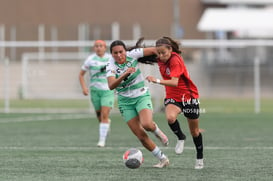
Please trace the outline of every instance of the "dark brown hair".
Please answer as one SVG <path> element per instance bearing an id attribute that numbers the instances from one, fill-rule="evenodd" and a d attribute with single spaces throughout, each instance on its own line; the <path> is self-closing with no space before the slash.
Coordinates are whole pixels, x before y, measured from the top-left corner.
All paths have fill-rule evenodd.
<path id="1" fill-rule="evenodd" d="M 182 52 L 179 47 L 180 45 L 180 43 L 176 41 L 169 37 L 163 37 L 159 39 L 156 42 L 156 47 L 163 46 L 167 46 L 165 47 L 170 48 L 170 46 L 173 50 L 173 52 L 175 52 L 179 54 L 183 53 Z"/>
<path id="2" fill-rule="evenodd" d="M 112 53 L 112 51 L 113 47 L 118 46 L 123 46 L 126 51 L 126 47 L 123 41 L 119 40 L 116 40 L 112 42 L 110 46 L 110 53 Z"/>

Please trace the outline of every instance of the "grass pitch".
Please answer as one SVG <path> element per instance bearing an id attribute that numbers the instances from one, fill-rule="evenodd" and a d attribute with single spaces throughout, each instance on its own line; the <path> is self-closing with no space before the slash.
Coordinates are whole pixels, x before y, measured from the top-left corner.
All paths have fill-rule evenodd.
<path id="1" fill-rule="evenodd" d="M 271 181 L 273 177 L 272 171 L 273 167 L 272 161 L 273 143 L 272 131 L 273 127 L 273 113 L 267 113 L 256 114 L 250 113 L 207 113 L 202 114 L 200 118 L 200 126 L 203 130 L 205 166 L 204 170 L 194 170 L 195 154 L 193 142 L 188 130 L 188 125 L 183 116 L 178 117 L 187 137 L 184 151 L 182 155 L 176 155 L 173 150 L 177 139 L 169 129 L 162 113 L 155 113 L 155 120 L 164 132 L 168 135 L 170 142 L 169 147 L 163 147 L 153 134 L 149 134 L 152 138 L 169 157 L 171 164 L 168 168 L 156 169 L 151 166 L 158 161 L 149 152 L 145 150 L 123 121 L 119 114 L 111 114 L 112 124 L 106 148 L 95 147 L 98 140 L 98 122 L 93 114 L 15 114 L 0 114 L 0 180 L 9 181 L 28 181 L 51 180 L 63 181 L 68 180 L 95 181 L 154 180 L 159 181 L 188 180 L 208 180 L 212 181 L 227 180 L 252 180 Z M 126 149 L 132 147 L 136 147 L 142 149 L 144 156 L 144 164 L 138 169 L 129 169 L 124 166 L 122 159 L 122 155 Z"/>

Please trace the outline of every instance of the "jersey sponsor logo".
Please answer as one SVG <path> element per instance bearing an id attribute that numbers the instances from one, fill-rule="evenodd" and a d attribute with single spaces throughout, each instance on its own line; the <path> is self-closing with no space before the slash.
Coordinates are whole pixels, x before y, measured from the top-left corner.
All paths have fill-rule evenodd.
<path id="1" fill-rule="evenodd" d="M 122 70 L 119 68 L 116 69 L 117 74 L 120 74 Z"/>
<path id="2" fill-rule="evenodd" d="M 131 67 L 132 67 L 132 62 L 128 62 L 126 65 L 128 68 Z"/>
<path id="3" fill-rule="evenodd" d="M 100 72 L 105 72 L 106 70 L 106 66 L 104 66 L 100 68 Z"/>

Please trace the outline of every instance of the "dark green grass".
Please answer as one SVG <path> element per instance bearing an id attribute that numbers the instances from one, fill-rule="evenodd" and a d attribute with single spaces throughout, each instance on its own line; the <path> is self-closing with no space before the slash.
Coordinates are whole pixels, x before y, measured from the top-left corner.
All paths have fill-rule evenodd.
<path id="1" fill-rule="evenodd" d="M 201 170 L 194 170 L 195 152 L 187 124 L 183 116 L 178 117 L 187 136 L 184 153 L 179 156 L 175 154 L 173 149 L 176 139 L 168 127 L 163 114 L 155 113 L 155 120 L 162 129 L 169 136 L 170 144 L 167 148 L 162 147 L 152 134 L 149 134 L 169 157 L 171 162 L 170 167 L 162 169 L 151 168 L 157 161 L 148 151 L 144 149 L 122 120 L 119 114 L 111 114 L 112 123 L 110 135 L 105 148 L 96 148 L 98 137 L 98 123 L 94 115 L 82 114 L 83 118 L 79 119 L 73 118 L 74 114 L 0 114 L 0 180 L 9 181 L 55 180 L 59 181 L 68 180 L 86 180 L 90 181 L 111 180 L 121 181 L 126 180 L 171 180 L 216 180 L 262 180 L 271 181 L 273 177 L 272 173 L 273 167 L 272 159 L 273 147 L 273 139 L 272 135 L 273 125 L 273 113 L 267 113 L 258 114 L 248 113 L 204 113 L 200 118 L 200 127 L 205 130 L 203 134 L 204 142 L 205 168 Z M 125 167 L 122 160 L 122 154 L 129 147 L 139 147 L 144 153 L 144 164 L 138 169 L 131 170 Z"/>

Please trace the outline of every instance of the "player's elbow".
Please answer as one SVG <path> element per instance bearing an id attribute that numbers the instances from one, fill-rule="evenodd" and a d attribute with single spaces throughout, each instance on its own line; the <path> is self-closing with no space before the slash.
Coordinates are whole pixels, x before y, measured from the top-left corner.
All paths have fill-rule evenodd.
<path id="1" fill-rule="evenodd" d="M 171 82 L 170 81 L 169 86 L 173 87 L 177 87 L 178 86 L 178 82 Z"/>
<path id="2" fill-rule="evenodd" d="M 178 82 L 176 82 L 176 84 L 175 82 L 173 86 L 176 87 L 178 86 Z"/>
<path id="3" fill-rule="evenodd" d="M 80 78 L 78 79 L 80 79 L 84 78 L 85 73 L 86 72 L 81 70 L 78 77 Z"/>
<path id="4" fill-rule="evenodd" d="M 110 90 L 114 90 L 116 88 L 114 86 L 108 85 L 108 86 Z"/>
<path id="5" fill-rule="evenodd" d="M 112 84 L 109 80 L 108 82 L 108 86 L 110 90 L 112 90 L 116 88 L 113 83 Z"/>
<path id="6" fill-rule="evenodd" d="M 81 82 L 84 78 L 83 75 L 79 74 L 78 78 Z"/>
<path id="7" fill-rule="evenodd" d="M 117 87 L 115 81 L 113 77 L 108 77 L 107 80 L 109 89 L 112 90 L 116 88 Z"/>
<path id="8" fill-rule="evenodd" d="M 170 86 L 177 87 L 178 85 L 178 80 L 171 80 L 170 85 Z"/>

